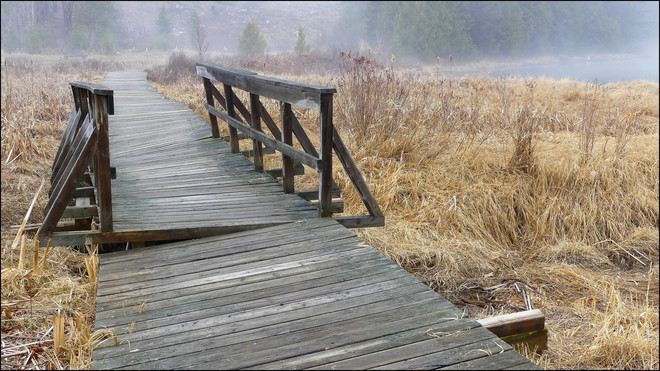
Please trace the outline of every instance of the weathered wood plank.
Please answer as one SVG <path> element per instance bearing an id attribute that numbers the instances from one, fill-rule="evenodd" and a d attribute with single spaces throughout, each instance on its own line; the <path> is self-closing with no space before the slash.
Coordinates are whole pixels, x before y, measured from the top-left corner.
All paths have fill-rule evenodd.
<path id="1" fill-rule="evenodd" d="M 226 108 L 228 117 L 233 119 L 237 119 L 235 111 L 234 94 L 231 86 L 227 84 L 223 84 L 224 91 L 226 99 Z M 238 135 L 236 128 L 229 125 L 231 152 L 235 153 L 239 151 Z M 209 111 L 210 115 L 213 112 Z"/>
<path id="2" fill-rule="evenodd" d="M 70 206 L 66 207 L 66 208 L 62 214 L 61 218 L 69 218 L 80 219 L 94 217 L 98 216 L 98 208 L 95 204 L 94 206 Z"/>
<path id="3" fill-rule="evenodd" d="M 113 112 L 112 101 L 112 95 L 103 95 L 95 93 L 93 107 L 94 105 L 94 118 L 97 126 L 96 131 L 96 149 L 95 153 L 96 157 L 95 170 L 96 175 L 97 203 L 99 211 L 99 222 L 101 231 L 110 233 L 113 229 L 112 196 L 111 178 L 112 180 L 110 161 L 110 151 L 108 135 L 108 114 Z"/>
<path id="4" fill-rule="evenodd" d="M 68 197 L 75 187 L 75 182 L 83 173 L 88 163 L 96 137 L 96 132 L 88 120 L 88 125 L 83 125 L 77 136 L 81 138 L 80 141 L 73 140 L 79 144 L 70 151 L 76 154 L 68 163 L 64 169 L 62 178 L 55 189 L 46 210 L 46 215 L 37 235 L 45 237 L 51 234 L 65 209 L 68 203 Z"/>
<path id="5" fill-rule="evenodd" d="M 318 169 L 319 175 L 319 215 L 322 217 L 328 217 L 332 216 L 332 161 L 333 139 L 333 132 L 334 128 L 332 114 L 333 116 L 333 105 L 332 94 L 323 94 L 320 98 L 320 109 L 321 113 L 320 126 L 320 152 L 321 168 Z"/>
<path id="6" fill-rule="evenodd" d="M 285 145 L 293 146 L 292 116 L 291 106 L 289 103 L 281 102 L 281 117 L 282 125 L 281 140 Z M 282 154 L 283 172 L 283 191 L 286 193 L 292 193 L 295 191 L 294 184 L 294 160 L 285 154 Z"/>
<path id="7" fill-rule="evenodd" d="M 206 109 L 211 113 L 220 118 L 226 122 L 235 129 L 239 129 L 249 137 L 257 140 L 272 148 L 273 148 L 306 165 L 318 170 L 322 167 L 322 162 L 321 160 L 301 151 L 294 147 L 285 144 L 245 125 L 241 122 L 227 115 L 213 107 L 206 105 Z"/>
<path id="8" fill-rule="evenodd" d="M 80 110 L 79 110 L 74 107 L 70 116 L 67 124 L 61 141 L 56 155 L 53 163 L 51 176 L 50 180 L 53 182 L 55 176 L 58 172 L 64 161 L 64 157 L 68 152 L 72 141 L 76 134 L 81 116 Z"/>
<path id="9" fill-rule="evenodd" d="M 208 78 L 203 78 L 203 82 L 207 104 L 214 106 L 214 101 L 213 99 L 214 95 L 213 88 L 214 88 L 212 84 Z M 219 138 L 219 129 L 217 120 L 215 116 L 209 115 L 213 138 Z M 224 99 L 223 102 L 224 104 Z"/>
<path id="10" fill-rule="evenodd" d="M 87 116 L 81 125 L 81 129 L 78 131 L 73 139 L 67 152 L 63 153 L 64 157 L 62 163 L 57 171 L 53 177 L 51 177 L 51 183 L 52 187 L 50 193 L 52 194 L 59 183 L 64 176 L 66 167 L 78 154 L 75 150 L 80 150 L 80 146 L 82 141 L 87 139 L 80 132 L 83 126 L 87 126 L 91 125 L 89 116 Z M 46 208 L 49 208 L 50 204 L 47 204 Z"/>
<path id="11" fill-rule="evenodd" d="M 215 81 L 221 82 L 258 95 L 266 97 L 311 109 L 319 110 L 321 105 L 321 94 L 335 94 L 337 89 L 294 82 L 262 76 L 247 71 L 239 70 L 222 66 L 214 66 L 206 64 L 197 63 L 197 74 Z"/>

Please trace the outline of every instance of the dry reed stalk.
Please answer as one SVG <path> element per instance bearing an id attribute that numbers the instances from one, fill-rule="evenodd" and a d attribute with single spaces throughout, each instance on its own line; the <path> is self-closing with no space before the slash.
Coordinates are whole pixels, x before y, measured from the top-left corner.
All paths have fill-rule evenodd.
<path id="1" fill-rule="evenodd" d="M 49 239 L 47 243 L 46 249 L 44 253 L 43 257 L 41 261 L 40 268 L 40 272 L 42 272 L 44 271 L 44 267 L 50 248 L 50 244 L 51 240 Z"/>
<path id="2" fill-rule="evenodd" d="M 18 269 L 21 270 L 24 268 L 25 252 L 25 250 L 27 242 L 27 235 L 24 234 L 22 235 L 20 253 L 19 258 Z"/>
<path id="3" fill-rule="evenodd" d="M 64 318 L 64 314 L 60 314 L 59 309 L 58 312 L 53 318 L 53 327 L 54 349 L 57 355 L 62 352 L 64 343 L 64 324 L 65 320 Z"/>
<path id="4" fill-rule="evenodd" d="M 12 249 L 16 248 L 17 244 L 18 244 L 19 238 L 23 231 L 29 217 L 32 211 L 34 205 L 42 188 L 43 188 L 46 179 L 44 178 L 41 183 L 31 203 L 18 231 L 13 243 L 12 244 Z"/>
<path id="5" fill-rule="evenodd" d="M 33 274 L 38 275 L 40 275 L 39 256 L 39 241 L 38 236 L 34 236 L 34 246 L 33 267 Z"/>

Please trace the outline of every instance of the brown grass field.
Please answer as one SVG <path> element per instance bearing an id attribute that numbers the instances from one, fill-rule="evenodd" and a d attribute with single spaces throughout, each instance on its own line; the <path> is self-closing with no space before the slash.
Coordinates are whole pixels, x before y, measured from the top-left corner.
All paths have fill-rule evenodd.
<path id="1" fill-rule="evenodd" d="M 565 80 L 435 76 L 435 65 L 413 71 L 399 66 L 382 67 L 357 55 L 331 59 L 269 57 L 256 61 L 215 61 L 283 79 L 335 87 L 334 121 L 385 214 L 386 227 L 354 230 L 365 240 L 476 319 L 525 310 L 522 290 L 528 294 L 533 307 L 544 312 L 549 333 L 548 349 L 541 355 L 523 352 L 543 369 L 659 369 L 659 198 L 659 83 L 643 81 L 597 84 Z M 92 347 L 112 334 L 94 327 L 96 245 L 82 249 L 42 246 L 37 249 L 40 269 L 35 270 L 32 236 L 26 239 L 25 256 L 21 259 L 21 240 L 12 248 L 17 231 L 9 227 L 21 223 L 43 179 L 47 178 L 73 103 L 68 82 L 77 80 L 99 82 L 108 71 L 124 69 L 149 69 L 149 81 L 168 98 L 183 102 L 207 119 L 201 78 L 194 75 L 194 62 L 181 56 L 169 59 L 166 53 L 145 55 L 93 56 L 77 62 L 58 56 L 2 55 L 2 369 L 77 369 L 90 367 Z M 365 214 L 364 208 L 337 160 L 334 177 L 343 189 L 347 215 Z M 47 183 L 39 193 L 27 223 L 41 223 L 49 187 Z M 301 110 L 295 112 L 310 134 L 319 132 L 315 113 Z M 316 177 L 311 170 L 295 182 L 313 187 Z M 54 323 L 59 313 L 64 319 L 63 334 Z"/>

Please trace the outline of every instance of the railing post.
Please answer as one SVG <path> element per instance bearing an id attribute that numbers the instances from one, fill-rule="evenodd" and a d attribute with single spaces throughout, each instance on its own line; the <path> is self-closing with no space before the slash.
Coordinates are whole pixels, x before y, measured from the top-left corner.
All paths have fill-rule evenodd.
<path id="1" fill-rule="evenodd" d="M 333 139 L 333 122 L 332 117 L 333 105 L 332 94 L 321 94 L 320 99 L 320 158 L 322 161 L 322 166 L 319 172 L 319 213 L 321 217 L 332 217 L 332 161 Z"/>
<path id="2" fill-rule="evenodd" d="M 225 96 L 227 113 L 230 117 L 238 119 L 235 111 L 233 91 L 231 85 L 223 84 Z M 234 153 L 238 153 L 239 149 L 238 134 L 236 128 L 229 126 L 230 140 L 231 151 Z"/>
<path id="3" fill-rule="evenodd" d="M 256 130 L 261 131 L 260 107 L 259 96 L 255 94 L 250 93 L 250 99 L 251 121 L 251 126 Z M 254 165 L 256 171 L 260 171 L 263 170 L 263 158 L 262 143 L 253 138 Z"/>
<path id="4" fill-rule="evenodd" d="M 214 101 L 212 91 L 212 86 L 210 80 L 207 78 L 203 78 L 203 81 L 205 92 L 207 102 L 210 106 L 214 106 Z M 213 138 L 219 138 L 219 129 L 217 119 L 214 115 L 209 114 L 209 118 L 211 123 L 212 134 Z"/>
<path id="5" fill-rule="evenodd" d="M 280 114 L 282 123 L 281 140 L 286 144 L 292 146 L 293 144 L 292 117 L 292 113 L 291 104 L 283 102 L 280 102 Z M 286 193 L 292 193 L 295 191 L 294 186 L 294 164 L 292 159 L 284 154 L 282 154 L 283 170 L 283 191 Z"/>
<path id="6" fill-rule="evenodd" d="M 93 101 L 92 105 L 97 131 L 97 141 L 96 162 L 95 175 L 98 191 L 97 198 L 97 204 L 99 208 L 100 227 L 102 232 L 109 232 L 113 231 L 112 205 L 111 182 L 110 160 L 109 147 L 108 122 L 108 97 L 89 93 Z"/>

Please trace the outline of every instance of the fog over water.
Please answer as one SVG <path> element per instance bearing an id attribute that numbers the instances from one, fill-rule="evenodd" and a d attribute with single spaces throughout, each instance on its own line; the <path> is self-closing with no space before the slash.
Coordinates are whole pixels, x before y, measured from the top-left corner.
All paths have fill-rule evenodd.
<path id="1" fill-rule="evenodd" d="M 659 62 L 657 48 L 654 55 L 590 55 L 583 57 L 563 58 L 551 63 L 536 63 L 503 65 L 488 69 L 475 71 L 469 71 L 459 75 L 485 74 L 492 77 L 509 76 L 531 77 L 535 78 L 544 76 L 549 78 L 578 80 L 601 83 L 606 83 L 624 81 L 645 80 L 659 82 Z"/>

